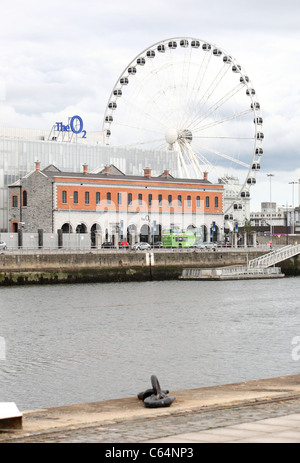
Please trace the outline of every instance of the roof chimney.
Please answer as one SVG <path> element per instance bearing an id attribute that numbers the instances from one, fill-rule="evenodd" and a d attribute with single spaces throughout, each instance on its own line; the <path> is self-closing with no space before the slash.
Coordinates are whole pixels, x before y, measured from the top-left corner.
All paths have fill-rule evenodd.
<path id="1" fill-rule="evenodd" d="M 88 173 L 88 166 L 85 162 L 83 165 L 83 173 L 86 174 Z"/>
<path id="2" fill-rule="evenodd" d="M 104 169 L 104 173 L 105 175 L 109 175 L 110 171 L 109 172 L 109 167 L 107 164 Z"/>
<path id="3" fill-rule="evenodd" d="M 37 172 L 40 171 L 40 161 L 35 161 L 35 169 Z"/>
<path id="4" fill-rule="evenodd" d="M 208 173 L 206 172 L 204 172 L 204 180 L 208 180 Z"/>
<path id="5" fill-rule="evenodd" d="M 148 167 L 147 166 L 144 170 L 144 177 L 145 177 L 150 179 L 151 177 L 151 169 Z"/>
<path id="6" fill-rule="evenodd" d="M 164 178 L 169 178 L 170 177 L 169 170 L 167 169 L 165 169 L 163 174 Z"/>

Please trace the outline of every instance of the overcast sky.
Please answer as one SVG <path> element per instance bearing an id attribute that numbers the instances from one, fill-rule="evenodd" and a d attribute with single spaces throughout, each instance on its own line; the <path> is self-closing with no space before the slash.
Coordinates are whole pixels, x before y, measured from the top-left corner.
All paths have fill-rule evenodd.
<path id="1" fill-rule="evenodd" d="M 84 118 L 85 128 L 90 131 L 101 130 L 103 114 L 111 91 L 117 79 L 129 62 L 144 49 L 161 40 L 182 36 L 193 37 L 213 43 L 226 50 L 242 64 L 251 78 L 261 105 L 264 119 L 264 153 L 261 170 L 257 177 L 257 186 L 252 189 L 252 210 L 258 210 L 261 201 L 268 201 L 270 197 L 268 172 L 276 175 L 272 179 L 272 199 L 280 205 L 292 202 L 292 186 L 288 183 L 300 179 L 300 151 L 298 139 L 300 128 L 300 2 L 293 0 L 236 1 L 166 0 L 146 2 L 135 0 L 120 1 L 86 0 L 53 0 L 35 1 L 1 0 L 0 31 L 0 126 L 50 129 L 54 123 L 76 113 Z M 295 205 L 298 205 L 298 189 L 295 188 Z"/>

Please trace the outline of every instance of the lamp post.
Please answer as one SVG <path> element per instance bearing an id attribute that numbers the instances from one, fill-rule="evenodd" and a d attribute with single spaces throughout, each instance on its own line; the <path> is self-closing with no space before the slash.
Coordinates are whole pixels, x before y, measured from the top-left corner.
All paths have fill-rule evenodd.
<path id="1" fill-rule="evenodd" d="M 292 234 L 294 235 L 295 232 L 294 227 L 295 229 L 294 223 L 295 225 L 295 219 L 294 221 L 295 216 L 294 201 L 294 185 L 299 183 L 295 181 L 291 182 L 288 183 L 291 185 L 292 185 L 292 206 L 293 210 L 291 216 L 291 220 L 293 216 L 292 225 Z"/>
<path id="2" fill-rule="evenodd" d="M 270 179 L 270 235 L 271 243 L 269 244 L 272 244 L 273 226 L 272 219 L 272 186 L 272 177 L 274 177 L 274 174 L 267 174 L 267 175 Z"/>
<path id="3" fill-rule="evenodd" d="M 288 202 L 286 202 L 286 204 L 281 206 L 284 208 L 285 208 L 285 213 L 286 229 L 286 244 L 288 245 L 289 238 L 288 225 L 288 216 L 289 208 L 291 207 L 293 207 L 288 205 Z"/>

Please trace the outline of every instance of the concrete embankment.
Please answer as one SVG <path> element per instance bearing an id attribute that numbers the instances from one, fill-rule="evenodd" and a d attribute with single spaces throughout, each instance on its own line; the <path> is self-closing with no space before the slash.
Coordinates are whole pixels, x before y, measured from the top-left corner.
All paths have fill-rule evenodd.
<path id="1" fill-rule="evenodd" d="M 175 400 L 170 407 L 150 409 L 145 407 L 142 401 L 138 400 L 137 396 L 120 399 L 57 407 L 28 411 L 22 411 L 23 417 L 23 426 L 22 430 L 17 431 L 17 435 L 29 435 L 41 432 L 56 432 L 60 430 L 74 429 L 81 426 L 98 425 L 108 425 L 114 422 L 127 422 L 131 420 L 150 420 L 154 418 L 183 415 L 198 411 L 217 410 L 223 407 L 230 409 L 237 407 L 254 405 L 277 401 L 296 399 L 300 397 L 300 375 L 265 379 L 246 382 L 179 391 L 170 391 L 169 396 L 175 396 Z M 9 436 L 9 430 L 7 435 L 2 435 L 4 441 Z"/>
<path id="2" fill-rule="evenodd" d="M 266 253 L 266 251 L 257 250 L 245 251 L 225 251 L 221 249 L 215 252 L 201 251 L 179 251 L 168 252 L 159 250 L 155 252 L 109 251 L 78 253 L 68 253 L 64 252 L 50 253 L 45 252 L 37 253 L 1 253 L 0 258 L 0 285 L 60 283 L 138 281 L 178 279 L 185 267 L 212 268 L 234 265 L 246 265 L 248 261 Z M 300 275 L 300 262 L 299 258 L 292 258 L 280 265 L 286 275 Z"/>

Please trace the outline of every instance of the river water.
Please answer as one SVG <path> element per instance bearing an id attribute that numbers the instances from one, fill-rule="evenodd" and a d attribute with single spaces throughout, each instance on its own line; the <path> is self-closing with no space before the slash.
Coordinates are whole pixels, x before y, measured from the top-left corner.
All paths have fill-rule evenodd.
<path id="1" fill-rule="evenodd" d="M 223 281 L 173 281 L 155 282 L 4 287 L 0 288 L 0 337 L 2 348 L 0 359 L 0 401 L 14 401 L 20 410 L 25 410 L 132 396 L 150 387 L 150 376 L 155 373 L 163 388 L 173 390 L 188 389 L 300 373 L 300 361 L 295 353 L 295 338 L 300 337 L 300 277 L 273 280 Z"/>

